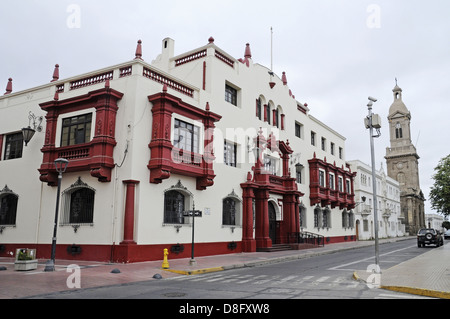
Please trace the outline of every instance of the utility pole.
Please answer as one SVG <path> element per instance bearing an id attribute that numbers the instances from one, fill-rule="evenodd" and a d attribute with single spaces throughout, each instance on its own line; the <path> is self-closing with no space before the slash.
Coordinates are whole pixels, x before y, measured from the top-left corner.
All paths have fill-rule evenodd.
<path id="1" fill-rule="evenodd" d="M 365 126 L 369 129 L 370 135 L 371 156 L 372 176 L 373 197 L 374 217 L 375 248 L 375 264 L 379 270 L 379 243 L 378 232 L 379 226 L 378 219 L 377 196 L 377 192 L 376 188 L 377 184 L 376 182 L 375 163 L 374 139 L 380 136 L 381 134 L 379 130 L 381 127 L 381 120 L 379 115 L 372 113 L 372 109 L 373 103 L 378 100 L 374 98 L 369 96 L 369 103 L 367 104 L 369 113 L 365 120 Z M 373 129 L 376 129 L 378 135 L 373 135 Z"/>

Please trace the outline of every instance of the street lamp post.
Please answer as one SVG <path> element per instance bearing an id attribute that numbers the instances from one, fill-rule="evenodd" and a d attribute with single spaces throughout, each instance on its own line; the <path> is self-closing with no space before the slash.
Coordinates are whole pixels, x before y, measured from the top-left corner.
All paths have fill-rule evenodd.
<path id="1" fill-rule="evenodd" d="M 54 162 L 56 169 L 58 173 L 58 184 L 56 204 L 55 214 L 54 227 L 52 241 L 51 259 L 47 262 L 44 271 L 54 271 L 56 248 L 56 241 L 57 227 L 59 207 L 60 194 L 62 175 L 65 171 L 68 165 L 69 161 L 63 158 L 57 158 Z"/>
<path id="2" fill-rule="evenodd" d="M 377 201 L 376 182 L 375 165 L 374 142 L 374 138 L 380 136 L 381 121 L 379 115 L 372 113 L 372 109 L 373 103 L 378 100 L 374 98 L 369 96 L 368 110 L 368 115 L 365 120 L 366 129 L 368 127 L 370 134 L 371 157 L 372 173 L 373 201 L 374 205 L 374 221 L 375 243 L 375 263 L 379 271 L 379 251 L 378 228 L 379 228 L 378 221 Z M 378 135 L 373 135 L 373 131 L 374 127 L 376 130 Z"/>
<path id="3" fill-rule="evenodd" d="M 195 229 L 194 231 L 195 225 L 195 217 L 202 217 L 202 211 L 198 210 L 195 210 L 195 203 L 193 203 L 193 209 L 188 211 L 183 212 L 183 216 L 188 217 L 192 217 L 192 239 L 191 254 L 190 265 L 192 266 L 196 264 L 196 262 L 194 258 L 194 237 Z"/>

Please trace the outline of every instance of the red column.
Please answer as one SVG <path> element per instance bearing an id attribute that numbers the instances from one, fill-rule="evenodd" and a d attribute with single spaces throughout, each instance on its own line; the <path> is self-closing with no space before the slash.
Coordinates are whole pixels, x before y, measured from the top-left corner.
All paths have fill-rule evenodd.
<path id="1" fill-rule="evenodd" d="M 256 252 L 256 242 L 253 236 L 253 209 L 254 189 L 252 185 L 247 182 L 246 184 L 240 184 L 243 189 L 243 229 L 242 244 L 242 248 L 243 252 Z"/>
<path id="2" fill-rule="evenodd" d="M 126 200 L 125 205 L 124 228 L 124 240 L 119 244 L 137 244 L 134 240 L 134 220 L 135 198 L 135 189 L 137 184 L 139 184 L 139 181 L 133 180 L 126 180 L 122 182 L 126 185 Z"/>
<path id="3" fill-rule="evenodd" d="M 255 220 L 256 218 L 255 232 L 256 246 L 259 248 L 267 248 L 272 247 L 272 241 L 269 235 L 269 224 L 268 207 L 269 191 L 265 189 L 256 191 L 256 197 Z"/>

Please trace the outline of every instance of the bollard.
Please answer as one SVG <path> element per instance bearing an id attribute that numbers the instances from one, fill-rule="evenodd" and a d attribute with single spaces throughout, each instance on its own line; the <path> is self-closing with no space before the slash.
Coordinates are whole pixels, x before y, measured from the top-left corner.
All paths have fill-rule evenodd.
<path id="1" fill-rule="evenodd" d="M 167 257 L 169 253 L 168 254 L 168 249 L 166 249 L 168 248 L 164 249 L 164 259 L 162 264 L 162 268 L 164 269 L 168 269 L 169 267 L 168 259 Z"/>

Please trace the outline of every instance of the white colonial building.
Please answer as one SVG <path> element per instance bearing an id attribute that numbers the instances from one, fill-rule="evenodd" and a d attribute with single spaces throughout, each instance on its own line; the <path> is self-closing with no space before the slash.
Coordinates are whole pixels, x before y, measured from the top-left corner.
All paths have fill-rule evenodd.
<path id="1" fill-rule="evenodd" d="M 399 183 L 385 174 L 384 168 L 381 165 L 380 169 L 375 171 L 376 175 L 377 211 L 377 217 L 379 225 L 378 230 L 378 237 L 383 238 L 404 236 L 405 232 L 405 227 L 403 219 L 401 216 L 400 195 L 400 190 Z M 355 195 L 356 205 L 355 212 L 356 234 L 358 239 L 363 240 L 371 239 L 375 238 L 374 215 L 372 169 L 370 166 L 358 160 L 348 161 L 352 170 L 357 173 L 357 178 L 355 178 Z"/>
<path id="2" fill-rule="evenodd" d="M 276 244 L 297 245 L 305 232 L 317 233 L 325 244 L 355 239 L 353 173 L 345 162 L 345 138 L 311 115 L 307 104 L 298 101 L 289 87 L 285 71 L 280 78 L 269 69 L 253 62 L 248 43 L 243 59 L 236 59 L 217 46 L 212 38 L 202 47 L 174 57 L 174 40 L 167 38 L 162 41 L 162 52 L 150 64 L 142 53 L 142 44 L 139 40 L 133 60 L 63 80 L 59 78 L 59 65 L 55 66 L 53 78 L 43 79 L 43 85 L 18 92 L 14 92 L 12 79 L 8 81 L 5 94 L 0 99 L 0 256 L 8 256 L 18 247 L 36 248 L 39 258 L 49 258 L 54 225 L 58 178 L 54 163 L 57 158 L 64 158 L 70 161 L 61 181 L 61 199 L 58 211 L 56 258 L 126 262 L 163 259 L 163 248 L 168 248 L 172 258 L 190 257 L 191 250 L 192 218 L 184 215 L 190 210 L 201 210 L 201 217 L 195 217 L 195 256 L 268 250 Z M 29 142 L 25 141 L 21 129 L 28 126 L 36 132 Z"/>
<path id="3" fill-rule="evenodd" d="M 445 229 L 442 225 L 445 219 L 444 218 L 442 215 L 434 213 L 428 213 L 430 214 L 425 214 L 425 227 L 429 228 L 433 228 L 443 232 L 445 231 Z"/>

